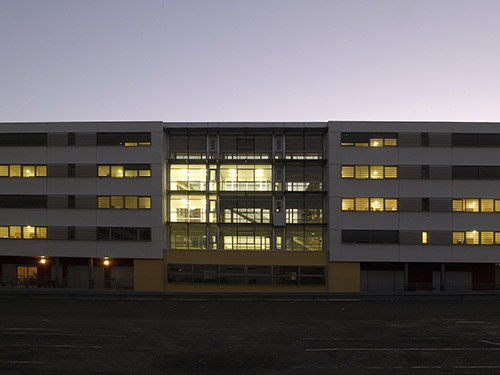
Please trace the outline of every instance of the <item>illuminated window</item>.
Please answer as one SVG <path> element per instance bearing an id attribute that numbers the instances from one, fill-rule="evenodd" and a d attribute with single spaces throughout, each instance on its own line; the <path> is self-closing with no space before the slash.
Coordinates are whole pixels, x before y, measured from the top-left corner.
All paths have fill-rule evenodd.
<path id="1" fill-rule="evenodd" d="M 38 165 L 37 167 L 36 165 L 36 176 L 39 177 L 46 177 L 47 175 L 47 167 L 42 165 Z"/>
<path id="2" fill-rule="evenodd" d="M 23 177 L 35 177 L 35 166 L 29 166 L 25 165 L 22 167 L 23 173 Z"/>
<path id="3" fill-rule="evenodd" d="M 22 238 L 21 234 L 22 230 L 21 231 L 21 226 L 10 226 L 10 238 L 13 239 L 20 239 Z"/>
<path id="4" fill-rule="evenodd" d="M 369 143 L 367 142 L 356 142 L 354 145 L 357 147 L 368 147 L 369 145 Z"/>
<path id="5" fill-rule="evenodd" d="M 1 226 L 0 229 L 0 238 L 9 238 L 9 227 L 5 226 Z"/>
<path id="6" fill-rule="evenodd" d="M 139 197 L 139 209 L 150 209 L 151 207 L 151 198 L 149 197 Z"/>
<path id="7" fill-rule="evenodd" d="M 500 200 L 495 200 L 495 212 L 500 212 Z"/>
<path id="8" fill-rule="evenodd" d="M 342 178 L 354 178 L 354 167 L 352 166 L 342 166 L 341 175 Z"/>
<path id="9" fill-rule="evenodd" d="M 466 244 L 471 245 L 475 245 L 479 244 L 479 232 L 475 230 L 471 231 L 467 231 L 465 234 Z"/>
<path id="10" fill-rule="evenodd" d="M 370 211 L 384 211 L 384 199 L 382 198 L 370 198 Z"/>
<path id="11" fill-rule="evenodd" d="M 354 198 L 342 198 L 342 211 L 352 211 L 355 209 L 354 202 L 355 201 Z"/>
<path id="12" fill-rule="evenodd" d="M 397 211 L 398 209 L 398 200 L 396 199 L 385 199 L 385 211 Z"/>
<path id="13" fill-rule="evenodd" d="M 455 244 L 464 244 L 465 240 L 465 233 L 463 232 L 453 232 L 452 237 L 452 243 Z"/>
<path id="14" fill-rule="evenodd" d="M 138 142 L 126 142 L 124 143 L 125 147 L 131 147 L 138 146 Z"/>
<path id="15" fill-rule="evenodd" d="M 9 175 L 9 166 L 7 165 L 0 165 L 0 177 L 8 177 Z"/>
<path id="16" fill-rule="evenodd" d="M 99 196 L 98 199 L 98 208 L 103 208 L 107 209 L 110 208 L 110 197 L 106 196 Z"/>
<path id="17" fill-rule="evenodd" d="M 133 178 L 138 176 L 138 171 L 136 170 L 125 169 L 124 176 L 124 177 L 129 178 Z"/>
<path id="18" fill-rule="evenodd" d="M 492 245 L 494 242 L 494 232 L 492 231 L 481 231 L 481 244 L 484 245 Z"/>
<path id="19" fill-rule="evenodd" d="M 45 227 L 36 227 L 36 238 L 39 239 L 47 239 L 47 228 Z"/>
<path id="20" fill-rule="evenodd" d="M 202 223 L 206 222 L 206 207 L 207 205 L 206 196 L 202 195 L 172 195 L 170 199 L 170 222 L 197 222 Z"/>
<path id="21" fill-rule="evenodd" d="M 494 212 L 494 200 L 492 199 L 481 199 L 481 212 Z"/>
<path id="22" fill-rule="evenodd" d="M 128 209 L 137 209 L 138 207 L 138 201 L 137 196 L 125 196 L 125 208 Z"/>
<path id="23" fill-rule="evenodd" d="M 371 133 L 351 132 L 341 133 L 341 146 L 369 147 L 376 147 L 393 146 L 397 146 L 397 133 Z"/>
<path id="24" fill-rule="evenodd" d="M 386 138 L 384 141 L 384 146 L 397 146 L 397 139 L 395 138 Z"/>
<path id="25" fill-rule="evenodd" d="M 220 189 L 223 191 L 272 191 L 272 169 L 271 165 L 221 165 L 220 170 Z"/>
<path id="26" fill-rule="evenodd" d="M 382 166 L 371 166 L 370 169 L 370 178 L 373 179 L 383 179 L 384 177 L 384 167 Z"/>
<path id="27" fill-rule="evenodd" d="M 170 190 L 182 190 L 191 191 L 202 190 L 206 190 L 206 185 L 207 171 L 206 166 L 202 165 L 170 165 Z"/>
<path id="28" fill-rule="evenodd" d="M 368 179 L 369 177 L 369 167 L 367 166 L 355 166 L 355 178 L 358 179 Z"/>
<path id="29" fill-rule="evenodd" d="M 118 209 L 122 209 L 123 207 L 123 196 L 111 196 L 111 208 Z"/>
<path id="30" fill-rule="evenodd" d="M 500 232 L 495 232 L 494 236 L 495 238 L 495 243 L 496 245 L 500 244 Z"/>
<path id="31" fill-rule="evenodd" d="M 110 166 L 98 166 L 98 176 L 101 177 L 106 177 L 110 176 Z"/>
<path id="32" fill-rule="evenodd" d="M 151 175 L 151 171 L 149 170 L 139 170 L 139 177 L 150 177 Z"/>
<path id="33" fill-rule="evenodd" d="M 464 203 L 465 203 L 463 199 L 453 199 L 452 205 L 454 213 L 455 212 L 462 212 L 464 209 Z"/>
<path id="34" fill-rule="evenodd" d="M 122 178 L 124 175 L 123 166 L 111 166 L 111 177 L 116 178 Z"/>
<path id="35" fill-rule="evenodd" d="M 394 179 L 398 177 L 398 170 L 396 166 L 387 166 L 383 169 L 385 169 L 384 177 L 388 179 L 390 178 L 394 178 Z"/>
<path id="36" fill-rule="evenodd" d="M 10 170 L 9 177 L 21 177 L 21 165 L 10 165 Z"/>
<path id="37" fill-rule="evenodd" d="M 370 147 L 383 147 L 384 145 L 384 140 L 381 138 L 371 138 L 370 141 Z"/>
<path id="38" fill-rule="evenodd" d="M 468 212 L 479 212 L 479 199 L 465 199 L 465 211 Z"/>
<path id="39" fill-rule="evenodd" d="M 422 231 L 421 236 L 421 240 L 422 244 L 427 244 L 428 242 L 428 232 L 426 231 Z"/>
<path id="40" fill-rule="evenodd" d="M 356 198 L 355 201 L 355 205 L 356 211 L 369 211 L 369 198 Z"/>
<path id="41" fill-rule="evenodd" d="M 24 226 L 23 229 L 23 239 L 35 239 L 35 227 L 29 226 Z"/>

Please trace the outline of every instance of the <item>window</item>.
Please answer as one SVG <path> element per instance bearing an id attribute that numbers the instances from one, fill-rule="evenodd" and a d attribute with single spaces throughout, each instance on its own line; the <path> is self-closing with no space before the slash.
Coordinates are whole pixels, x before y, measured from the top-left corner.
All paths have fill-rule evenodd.
<path id="1" fill-rule="evenodd" d="M 311 194 L 306 195 L 302 194 L 292 195 L 288 195 L 286 199 L 286 223 L 289 224 L 318 223 L 323 223 L 323 199 L 321 195 Z"/>
<path id="2" fill-rule="evenodd" d="M 206 165 L 170 165 L 170 190 L 183 190 L 187 191 L 200 190 L 206 190 L 207 170 Z"/>
<path id="3" fill-rule="evenodd" d="M 394 179 L 398 177 L 398 166 L 385 166 L 375 165 L 371 166 L 365 165 L 357 165 L 355 166 L 342 166 L 341 173 L 342 178 L 369 179 Z"/>
<path id="4" fill-rule="evenodd" d="M 221 217 L 220 221 L 224 223 L 238 223 L 242 224 L 263 223 L 267 224 L 271 223 L 272 201 L 272 197 L 239 196 L 220 196 L 220 213 Z"/>
<path id="5" fill-rule="evenodd" d="M 452 235 L 452 243 L 455 244 L 464 244 L 465 242 L 465 233 L 463 232 L 453 232 Z"/>
<path id="6" fill-rule="evenodd" d="M 135 132 L 125 133 L 121 132 L 117 133 L 97 133 L 97 145 L 100 146 L 151 146 L 151 133 L 145 133 Z"/>
<path id="7" fill-rule="evenodd" d="M 10 226 L 9 228 L 10 234 L 10 238 L 13 239 L 21 239 L 22 237 L 21 232 L 22 234 L 22 231 L 21 226 Z"/>
<path id="8" fill-rule="evenodd" d="M 321 159 L 323 152 L 323 136 L 320 134 L 287 134 L 285 137 L 285 144 L 286 158 L 289 159 L 304 160 L 308 160 Z"/>
<path id="9" fill-rule="evenodd" d="M 492 199 L 481 199 L 481 212 L 490 212 L 488 213 L 494 212 L 494 200 Z"/>
<path id="10" fill-rule="evenodd" d="M 341 133 L 341 146 L 370 147 L 390 147 L 397 146 L 398 137 L 398 133 L 367 133 L 351 132 L 347 133 Z"/>
<path id="11" fill-rule="evenodd" d="M 47 146 L 47 133 L 0 133 L 0 146 Z"/>
<path id="12" fill-rule="evenodd" d="M 322 165 L 287 165 L 285 174 L 286 182 L 285 186 L 287 191 L 321 191 L 323 187 Z"/>
<path id="13" fill-rule="evenodd" d="M 242 227 L 220 227 L 221 244 L 224 250 L 271 250 L 272 229 L 269 227 L 259 227 L 246 226 Z"/>
<path id="14" fill-rule="evenodd" d="M 0 238 L 7 239 L 7 238 L 14 239 L 47 239 L 47 227 L 23 226 L 13 226 L 0 226 Z"/>
<path id="15" fill-rule="evenodd" d="M 176 159 L 207 159 L 206 150 L 207 146 L 206 141 L 206 135 L 198 134 L 193 134 L 183 133 L 181 134 L 174 134 L 170 135 L 170 142 L 171 158 Z"/>
<path id="16" fill-rule="evenodd" d="M 272 191 L 272 165 L 221 165 L 220 170 L 220 187 L 221 191 Z"/>
<path id="17" fill-rule="evenodd" d="M 359 197 L 355 198 L 342 198 L 342 211 L 370 211 L 374 212 L 391 211 L 398 211 L 398 199 L 394 198 L 366 198 Z"/>
<path id="18" fill-rule="evenodd" d="M 428 232 L 426 231 L 422 231 L 421 236 L 421 243 L 423 244 L 427 244 L 428 242 Z"/>
<path id="19" fill-rule="evenodd" d="M 342 243 L 371 243 L 373 244 L 378 243 L 399 243 L 399 232 L 396 230 L 342 230 Z"/>
<path id="20" fill-rule="evenodd" d="M 97 236 L 97 240 L 103 240 L 126 241 L 151 241 L 151 228 L 141 228 L 119 227 L 96 227 Z"/>
<path id="21" fill-rule="evenodd" d="M 128 165 L 98 165 L 98 177 L 126 178 L 145 177 L 150 177 L 151 175 L 150 165 L 138 164 L 132 164 Z"/>
<path id="22" fill-rule="evenodd" d="M 0 238 L 5 238 L 3 239 L 9 238 L 9 227 L 5 226 L 0 226 Z"/>
<path id="23" fill-rule="evenodd" d="M 323 250 L 323 235 L 321 227 L 303 226 L 289 226 L 285 228 L 285 250 L 290 251 L 319 251 Z"/>
<path id="24" fill-rule="evenodd" d="M 97 199 L 99 209 L 110 209 L 108 208 L 117 209 L 151 209 L 151 197 L 125 196 L 98 196 Z"/>
<path id="25" fill-rule="evenodd" d="M 207 199 L 205 195 L 172 195 L 170 198 L 170 222 L 193 222 L 206 223 L 206 213 Z"/>
<path id="26" fill-rule="evenodd" d="M 453 212 L 475 212 L 473 213 L 481 212 L 485 213 L 500 212 L 500 200 L 491 198 L 456 198 L 452 200 L 452 208 Z"/>
<path id="27" fill-rule="evenodd" d="M 10 165 L 10 170 L 9 177 L 21 177 L 21 165 Z"/>
<path id="28" fill-rule="evenodd" d="M 494 232 L 492 231 L 481 231 L 481 245 L 490 245 L 494 244 Z"/>
<path id="29" fill-rule="evenodd" d="M 172 225 L 170 231 L 170 244 L 172 249 L 188 249 L 201 250 L 206 249 L 207 235 L 206 226 L 202 225 Z"/>

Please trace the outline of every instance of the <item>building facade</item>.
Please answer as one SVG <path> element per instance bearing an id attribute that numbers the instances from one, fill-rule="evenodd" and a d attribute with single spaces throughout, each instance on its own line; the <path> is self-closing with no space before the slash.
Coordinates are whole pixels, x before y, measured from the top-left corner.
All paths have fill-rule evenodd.
<path id="1" fill-rule="evenodd" d="M 1 284 L 11 286 L 60 286 L 74 288 L 124 288 L 161 291 L 292 292 L 440 290 L 494 289 L 498 283 L 500 241 L 500 146 L 499 124 L 461 123 L 333 122 L 323 123 L 121 123 L 22 123 L 0 124 L 0 242 Z"/>

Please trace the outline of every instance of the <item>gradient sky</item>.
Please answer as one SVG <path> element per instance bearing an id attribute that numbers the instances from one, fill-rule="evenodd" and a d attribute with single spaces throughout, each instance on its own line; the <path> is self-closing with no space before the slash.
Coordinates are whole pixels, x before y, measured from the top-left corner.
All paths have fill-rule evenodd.
<path id="1" fill-rule="evenodd" d="M 440 121 L 500 121 L 500 0 L 414 0 L 244 0 L 58 0 L 0 0 L 0 121 L 86 121 L 141 120 L 218 122 L 231 121 L 417 120 Z"/>

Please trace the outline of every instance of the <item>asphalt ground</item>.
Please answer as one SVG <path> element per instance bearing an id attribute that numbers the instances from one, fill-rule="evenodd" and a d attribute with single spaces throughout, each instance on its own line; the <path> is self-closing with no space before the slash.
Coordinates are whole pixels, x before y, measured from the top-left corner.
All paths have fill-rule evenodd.
<path id="1" fill-rule="evenodd" d="M 500 300 L 493 298 L 482 300 L 423 300 L 365 301 L 345 300 L 315 302 L 305 301 L 241 301 L 135 299 L 7 298 L 0 298 L 0 374 L 304 374 L 500 374 Z"/>

